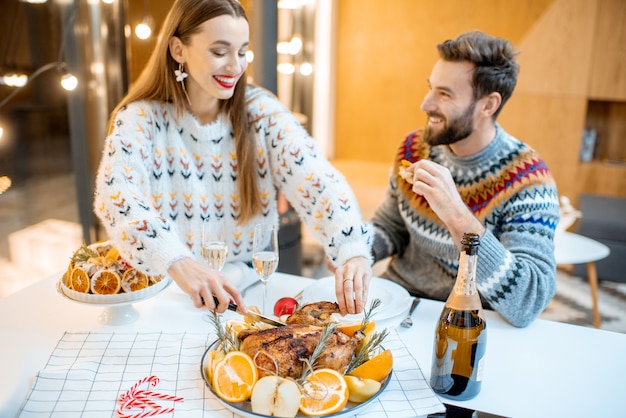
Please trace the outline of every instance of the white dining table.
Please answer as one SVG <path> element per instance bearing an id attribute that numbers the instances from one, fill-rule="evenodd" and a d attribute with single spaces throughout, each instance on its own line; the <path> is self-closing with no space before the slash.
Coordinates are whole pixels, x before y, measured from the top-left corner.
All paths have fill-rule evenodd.
<path id="1" fill-rule="evenodd" d="M 488 342 L 482 389 L 476 398 L 466 401 L 452 401 L 441 397 L 442 402 L 506 417 L 622 417 L 626 407 L 624 387 L 626 380 L 626 334 L 612 332 L 538 319 L 526 328 L 516 328 L 508 324 L 496 313 L 488 311 L 486 315 L 488 327 Z M 98 317 L 104 308 L 75 302 L 60 295 L 55 287 L 59 276 L 53 276 L 0 300 L 0 417 L 15 417 L 31 389 L 36 375 L 46 364 L 60 338 L 67 332 L 102 332 L 171 331 L 208 332 L 210 325 L 202 317 L 203 313 L 192 306 L 189 299 L 174 283 L 153 297 L 132 304 L 139 314 L 138 319 L 128 325 L 104 325 Z M 407 329 L 398 326 L 398 334 L 419 365 L 426 379 L 429 377 L 434 329 L 442 307 L 442 302 L 423 299 L 413 315 L 414 327 Z M 292 296 L 314 283 L 314 279 L 277 273 L 268 286 L 270 307 L 280 296 Z M 246 303 L 261 306 L 262 286 L 253 286 L 245 292 Z"/>

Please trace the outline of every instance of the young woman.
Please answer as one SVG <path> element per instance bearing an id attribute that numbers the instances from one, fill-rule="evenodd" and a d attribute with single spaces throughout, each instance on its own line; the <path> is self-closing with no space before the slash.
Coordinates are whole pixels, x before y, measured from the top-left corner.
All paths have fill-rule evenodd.
<path id="1" fill-rule="evenodd" d="M 236 0 L 180 0 L 175 2 L 167 17 L 155 48 L 142 74 L 112 114 L 109 131 L 97 177 L 94 208 L 110 238 L 123 256 L 135 267 L 149 274 L 168 274 L 192 299 L 194 306 L 224 312 L 231 299 L 245 310 L 245 304 L 238 289 L 221 272 L 209 268 L 200 258 L 202 221 L 219 217 L 226 222 L 228 232 L 229 260 L 251 261 L 253 227 L 260 223 L 278 224 L 277 191 L 281 191 L 325 248 L 329 259 L 335 267 L 335 288 L 342 313 L 359 313 L 364 309 L 371 275 L 370 243 L 372 234 L 371 226 L 363 222 L 354 196 L 345 180 L 319 152 L 314 141 L 284 106 L 270 92 L 246 84 L 246 52 L 249 42 L 249 25 L 243 8 Z M 219 304 L 215 306 L 212 295 L 218 298 Z"/>

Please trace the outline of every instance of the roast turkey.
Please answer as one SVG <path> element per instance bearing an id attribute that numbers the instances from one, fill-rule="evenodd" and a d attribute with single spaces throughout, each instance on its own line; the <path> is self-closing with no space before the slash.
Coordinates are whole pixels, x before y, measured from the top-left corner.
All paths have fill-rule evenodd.
<path id="1" fill-rule="evenodd" d="M 339 312 L 337 304 L 329 302 L 318 302 L 304 307 L 290 316 L 286 322 L 286 326 L 261 330 L 242 330 L 238 336 L 242 343 L 240 349 L 254 359 L 259 373 L 259 378 L 269 375 L 276 375 L 298 379 L 301 375 L 306 361 L 310 359 L 312 354 L 321 338 L 324 326 L 331 322 L 330 313 Z M 317 368 L 331 368 L 343 374 L 355 351 L 358 342 L 364 338 L 364 334 L 358 332 L 351 338 L 339 330 L 334 330 L 325 343 L 323 351 L 313 366 Z"/>

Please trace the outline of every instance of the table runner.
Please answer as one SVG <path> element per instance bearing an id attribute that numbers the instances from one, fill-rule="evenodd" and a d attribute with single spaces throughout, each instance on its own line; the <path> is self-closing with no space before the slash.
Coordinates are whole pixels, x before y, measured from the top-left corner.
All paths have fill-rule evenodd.
<path id="1" fill-rule="evenodd" d="M 35 382 L 20 411 L 20 418 L 58 417 L 108 417 L 117 416 L 118 398 L 138 381 L 149 376 L 156 376 L 161 380 L 153 391 L 185 398 L 183 402 L 158 401 L 164 408 L 173 407 L 175 412 L 160 416 L 175 417 L 239 417 L 219 403 L 206 385 L 201 375 L 200 366 L 201 359 L 206 349 L 216 338 L 215 334 L 156 332 L 125 333 L 121 332 L 73 333 L 66 332 L 58 342 L 45 367 L 37 374 Z M 366 407 L 359 410 L 356 417 L 378 418 L 383 417 L 416 417 L 446 410 L 430 388 L 418 365 L 394 329 L 384 341 L 384 346 L 391 349 L 394 357 L 393 376 L 385 391 Z"/>

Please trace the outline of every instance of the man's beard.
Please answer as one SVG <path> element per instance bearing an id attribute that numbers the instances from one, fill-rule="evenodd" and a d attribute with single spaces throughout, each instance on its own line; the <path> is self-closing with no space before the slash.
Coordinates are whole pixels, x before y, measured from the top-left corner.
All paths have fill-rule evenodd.
<path id="1" fill-rule="evenodd" d="M 446 119 L 444 128 L 439 132 L 432 132 L 428 125 L 426 126 L 423 138 L 430 146 L 441 145 L 448 145 L 453 144 L 466 138 L 473 132 L 474 128 L 473 120 L 474 118 L 473 114 L 475 109 L 476 102 L 474 100 L 471 105 L 459 116 L 452 119 Z M 435 114 L 429 114 L 428 116 L 434 116 L 444 119 L 443 115 Z"/>

